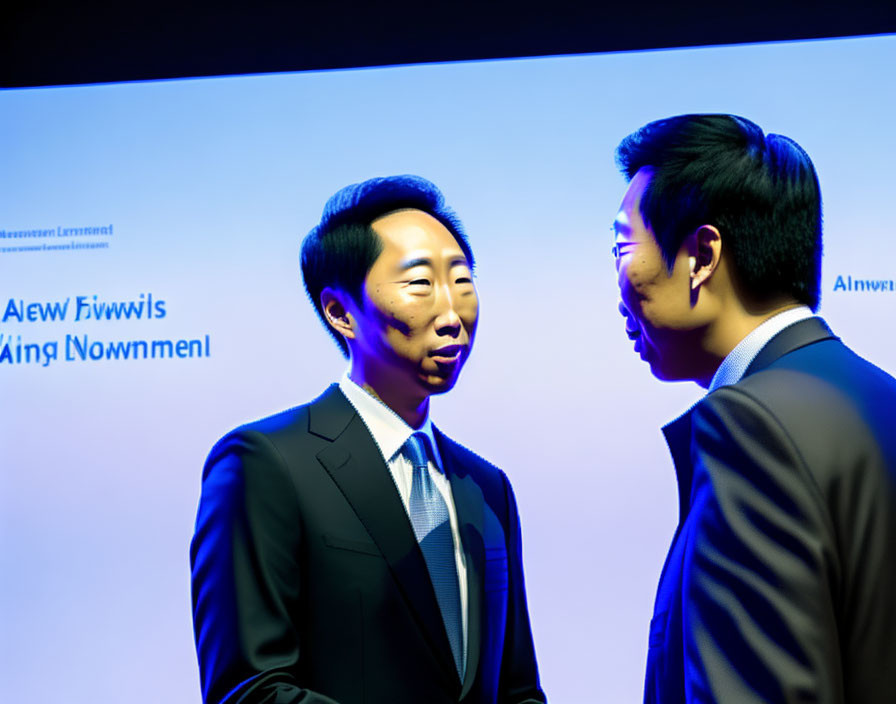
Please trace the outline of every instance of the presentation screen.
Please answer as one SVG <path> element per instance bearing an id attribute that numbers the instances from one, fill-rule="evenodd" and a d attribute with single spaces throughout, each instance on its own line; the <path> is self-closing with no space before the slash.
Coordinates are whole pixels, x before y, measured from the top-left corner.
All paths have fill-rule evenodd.
<path id="1" fill-rule="evenodd" d="M 522 524 L 529 605 L 543 686 L 552 702 L 631 702 L 641 695 L 655 587 L 678 518 L 676 479 L 660 428 L 702 397 L 697 384 L 658 382 L 633 350 L 620 317 L 611 226 L 627 184 L 613 162 L 619 140 L 650 120 L 681 113 L 728 111 L 798 141 L 815 161 L 824 197 L 825 250 L 820 314 L 849 346 L 892 374 L 896 369 L 896 246 L 889 208 L 894 197 L 896 36 L 820 41 L 5 91 L 0 94 L 0 618 L 0 700 L 193 704 L 200 699 L 192 629 L 188 555 L 205 457 L 220 435 L 241 424 L 311 400 L 342 375 L 347 363 L 320 323 L 302 287 L 299 246 L 330 195 L 347 184 L 388 174 L 420 174 L 438 185 L 463 222 L 475 256 L 481 314 L 474 349 L 455 389 L 431 403 L 434 425 L 505 470 L 515 488 Z"/>

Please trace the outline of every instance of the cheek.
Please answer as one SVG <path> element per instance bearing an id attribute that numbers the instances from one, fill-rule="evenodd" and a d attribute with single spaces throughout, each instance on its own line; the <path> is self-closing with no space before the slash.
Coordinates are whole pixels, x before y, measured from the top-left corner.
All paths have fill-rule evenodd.
<path id="1" fill-rule="evenodd" d="M 391 305 L 387 300 L 380 310 L 380 326 L 385 336 L 390 342 L 391 346 L 398 348 L 411 344 L 425 332 L 430 317 L 427 311 L 427 306 L 417 301 L 404 301 L 396 300 Z"/>
<path id="2" fill-rule="evenodd" d="M 669 282 L 669 275 L 664 264 L 659 261 L 655 261 L 653 257 L 638 257 L 636 253 L 631 257 L 630 261 L 620 267 L 618 277 L 620 289 L 627 291 L 631 297 L 646 301 L 655 296 L 656 291 L 660 289 Z"/>
<path id="3" fill-rule="evenodd" d="M 658 335 L 662 330 L 677 331 L 687 329 L 693 325 L 687 287 L 676 281 L 666 280 L 663 284 L 649 287 L 648 294 L 641 299 L 640 307 L 641 311 L 640 316 L 647 328 L 652 328 Z"/>
<path id="4" fill-rule="evenodd" d="M 458 315 L 461 319 L 465 328 L 472 331 L 475 328 L 478 321 L 479 307 L 478 297 L 474 295 L 472 296 L 464 297 L 459 300 L 455 308 Z"/>
<path id="5" fill-rule="evenodd" d="M 630 288 L 627 269 L 624 265 L 617 266 L 617 285 L 620 292 L 623 296 Z"/>
<path id="6" fill-rule="evenodd" d="M 637 314 L 640 310 L 642 299 L 646 298 L 647 288 L 636 270 L 624 265 L 619 268 L 617 281 L 621 298 L 627 309 L 633 314 Z"/>
<path id="7" fill-rule="evenodd" d="M 426 306 L 421 298 L 412 296 L 397 290 L 391 291 L 386 287 L 377 287 L 369 299 L 371 307 L 375 310 L 377 319 L 382 328 L 395 327 L 404 331 L 414 325 L 418 325 L 423 316 Z"/>

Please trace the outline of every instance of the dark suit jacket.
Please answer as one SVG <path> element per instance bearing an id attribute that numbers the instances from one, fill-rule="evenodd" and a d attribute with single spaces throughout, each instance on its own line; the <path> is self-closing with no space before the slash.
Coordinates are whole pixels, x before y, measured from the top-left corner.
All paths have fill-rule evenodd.
<path id="1" fill-rule="evenodd" d="M 517 510 L 511 487 L 504 473 L 437 431 L 436 441 L 453 494 L 468 575 L 468 658 L 464 683 L 459 680 L 433 588 L 409 520 L 388 469 L 365 424 L 335 384 L 314 402 L 235 430 L 218 442 L 206 462 L 196 529 L 191 551 L 194 623 L 204 702 L 419 704 L 543 702 L 526 605 Z"/>
<path id="2" fill-rule="evenodd" d="M 809 319 L 785 329 L 765 346 L 739 383 L 718 389 L 664 429 L 677 470 L 680 496 L 680 522 L 661 576 L 650 633 L 645 702 L 740 702 L 896 703 L 896 424 L 896 380 L 848 350 L 819 319 Z"/>

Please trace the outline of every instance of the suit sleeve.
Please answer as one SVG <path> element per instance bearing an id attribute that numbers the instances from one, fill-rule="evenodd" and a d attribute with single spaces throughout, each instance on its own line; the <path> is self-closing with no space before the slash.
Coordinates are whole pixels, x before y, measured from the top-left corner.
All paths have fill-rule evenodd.
<path id="1" fill-rule="evenodd" d="M 297 559 L 300 552 L 300 519 L 295 491 L 278 452 L 260 432 L 237 432 L 224 438 L 213 450 L 205 466 L 195 534 L 191 548 L 193 617 L 203 696 L 205 704 L 293 704 L 333 704 L 333 700 L 302 688 L 297 679 L 301 654 L 299 649 L 301 624 L 295 621 L 301 594 L 301 576 Z"/>
<path id="2" fill-rule="evenodd" d="M 503 481 L 508 509 L 507 536 L 508 576 L 508 608 L 504 651 L 501 670 L 501 681 L 498 700 L 500 704 L 533 704 L 546 702 L 545 695 L 540 686 L 533 640 L 528 612 L 522 559 L 521 528 L 515 498 L 509 482 L 502 471 L 501 476 Z"/>
<path id="3" fill-rule="evenodd" d="M 833 601 L 834 541 L 820 493 L 791 437 L 778 419 L 754 399 L 734 388 L 724 388 L 712 394 L 695 409 L 693 432 L 694 474 L 683 580 L 685 683 L 688 701 L 763 704 L 810 701 L 822 704 L 836 704 L 843 701 L 842 671 Z"/>

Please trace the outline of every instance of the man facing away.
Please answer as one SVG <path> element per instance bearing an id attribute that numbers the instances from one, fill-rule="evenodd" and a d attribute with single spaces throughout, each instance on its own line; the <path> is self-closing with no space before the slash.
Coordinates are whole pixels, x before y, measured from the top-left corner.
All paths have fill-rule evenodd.
<path id="1" fill-rule="evenodd" d="M 645 702 L 755 702 L 880 703 L 896 701 L 896 422 L 896 380 L 849 350 L 818 316 L 821 246 L 821 198 L 816 173 L 808 156 L 792 139 L 764 132 L 749 120 L 729 115 L 685 115 L 652 122 L 621 141 L 616 158 L 630 183 L 615 221 L 615 249 L 622 313 L 635 350 L 660 380 L 695 380 L 709 392 L 697 405 L 664 428 L 678 476 L 680 521 L 661 576 L 650 630 Z"/>
<path id="2" fill-rule="evenodd" d="M 451 390 L 472 347 L 478 316 L 478 298 L 472 276 L 473 256 L 458 220 L 433 184 L 417 176 L 372 179 L 340 190 L 327 203 L 321 221 L 302 242 L 304 284 L 319 315 L 350 361 L 350 371 L 313 402 L 236 429 L 216 444 L 207 461 L 191 555 L 194 623 L 204 702 L 253 703 L 509 704 L 546 701 L 539 685 L 524 588 L 518 514 L 512 490 L 504 473 L 440 432 L 429 418 L 429 396 Z"/>

